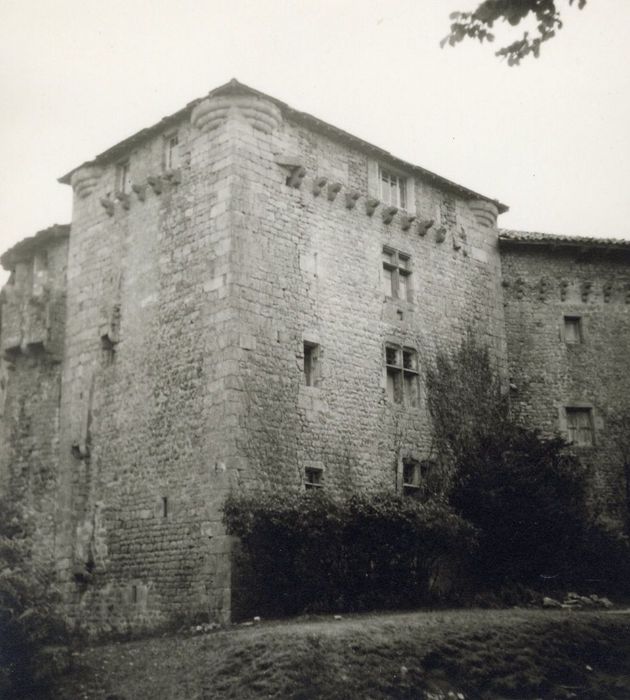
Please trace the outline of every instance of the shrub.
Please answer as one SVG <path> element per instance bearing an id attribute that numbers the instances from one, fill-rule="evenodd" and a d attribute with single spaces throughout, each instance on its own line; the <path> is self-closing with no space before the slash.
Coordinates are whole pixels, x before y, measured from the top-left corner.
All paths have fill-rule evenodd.
<path id="1" fill-rule="evenodd" d="M 452 466 L 449 502 L 456 511 L 479 530 L 479 547 L 471 574 L 478 589 L 500 590 L 506 585 L 521 584 L 540 587 L 598 583 L 620 588 L 630 577 L 628 540 L 612 534 L 592 522 L 586 502 L 587 480 L 586 469 L 560 437 L 545 438 L 537 431 L 519 425 L 510 414 L 509 402 L 491 362 L 488 349 L 478 344 L 470 331 L 454 355 L 440 354 L 427 376 L 428 402 L 440 457 Z"/>
<path id="2" fill-rule="evenodd" d="M 253 496 L 231 495 L 224 506 L 224 519 L 229 533 L 240 537 L 251 567 L 250 589 L 256 589 L 258 610 L 283 614 L 293 614 L 305 611 L 341 610 L 410 606 L 432 598 L 431 577 L 438 562 L 446 557 L 465 557 L 474 546 L 474 529 L 442 503 L 422 503 L 394 494 L 356 494 L 348 497 L 334 496 L 317 490 L 303 493 L 277 492 Z"/>
<path id="3" fill-rule="evenodd" d="M 0 697 L 26 698 L 45 697 L 53 678 L 59 670 L 60 656 L 48 653 L 49 645 L 62 643 L 65 639 L 65 630 L 55 611 L 56 597 L 50 584 L 50 578 L 31 559 L 31 538 L 26 520 L 14 504 L 5 499 L 0 499 L 0 596 Z"/>

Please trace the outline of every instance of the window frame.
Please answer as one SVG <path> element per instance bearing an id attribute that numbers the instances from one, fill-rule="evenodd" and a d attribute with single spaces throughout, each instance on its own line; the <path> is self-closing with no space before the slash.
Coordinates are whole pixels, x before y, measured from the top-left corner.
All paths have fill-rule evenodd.
<path id="1" fill-rule="evenodd" d="M 578 314 L 563 314 L 562 339 L 566 345 L 580 345 L 584 344 L 584 336 L 583 317 Z M 569 335 L 567 331 L 570 327 L 578 332 L 576 333 L 577 340 L 570 340 Z"/>
<path id="2" fill-rule="evenodd" d="M 324 488 L 324 468 L 320 466 L 308 465 L 304 467 L 304 478 L 303 482 L 305 490 Z"/>
<path id="3" fill-rule="evenodd" d="M 178 151 L 179 147 L 179 131 L 173 131 L 164 135 L 164 148 L 163 152 L 164 164 L 164 169 L 167 171 L 173 170 L 179 167 L 179 155 Z M 175 139 L 175 145 L 172 144 L 173 139 Z"/>
<path id="4" fill-rule="evenodd" d="M 419 360 L 417 350 L 413 347 L 392 342 L 386 342 L 384 346 L 385 384 L 386 397 L 390 403 L 397 404 L 406 408 L 417 409 L 421 407 L 421 400 L 419 378 Z M 411 363 L 406 362 L 406 358 L 411 358 Z M 390 382 L 392 387 L 390 392 Z"/>
<path id="5" fill-rule="evenodd" d="M 321 382 L 321 349 L 320 344 L 311 341 L 303 340 L 303 374 L 305 386 L 314 387 L 319 387 Z"/>
<path id="6" fill-rule="evenodd" d="M 596 446 L 595 431 L 595 423 L 592 406 L 570 405 L 564 407 L 564 413 L 567 441 L 575 447 L 582 448 L 588 448 Z M 590 438 L 587 442 L 583 442 L 579 434 L 587 428 Z M 574 421 L 571 417 L 580 417 L 578 416 L 586 417 L 587 426 L 583 425 L 579 425 L 579 419 Z"/>
<path id="7" fill-rule="evenodd" d="M 399 209 L 407 211 L 409 195 L 408 188 L 408 177 L 391 168 L 385 167 L 379 163 L 378 166 L 378 192 L 380 201 L 387 206 L 393 206 Z M 396 193 L 395 201 L 393 201 L 391 196 L 392 192 Z M 388 187 L 384 188 L 385 181 L 387 181 Z"/>
<path id="8" fill-rule="evenodd" d="M 117 163 L 116 168 L 116 192 L 119 192 L 123 194 L 131 194 L 131 178 L 130 161 L 128 158 Z"/>
<path id="9" fill-rule="evenodd" d="M 383 244 L 381 254 L 381 289 L 385 294 L 386 298 L 413 303 L 413 297 L 411 255 Z M 384 269 L 390 273 L 390 277 L 386 278 L 383 274 Z M 390 280 L 389 285 L 384 285 L 386 279 Z M 400 295 L 401 290 L 404 286 L 404 296 Z M 401 286 L 401 278 L 407 281 Z M 390 261 L 386 261 L 385 257 L 389 257 Z M 384 287 L 389 287 L 388 291 Z"/>

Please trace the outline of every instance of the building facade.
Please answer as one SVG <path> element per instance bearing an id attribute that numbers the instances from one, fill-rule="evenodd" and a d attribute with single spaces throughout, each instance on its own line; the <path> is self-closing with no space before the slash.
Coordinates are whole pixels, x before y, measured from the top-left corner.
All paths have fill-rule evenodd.
<path id="1" fill-rule="evenodd" d="M 607 421 L 630 406 L 627 342 L 630 331 L 630 244 L 498 231 L 497 220 L 505 206 L 407 162 L 233 80 L 60 178 L 74 193 L 71 226 L 55 226 L 17 244 L 0 258 L 12 276 L 2 292 L 0 339 L 0 489 L 25 502 L 36 519 L 38 556 L 49 559 L 62 584 L 69 617 L 99 630 L 149 627 L 202 615 L 226 620 L 234 609 L 231 557 L 233 543 L 223 530 L 221 507 L 227 492 L 281 488 L 398 489 L 417 485 L 421 465 L 434 457 L 423 373 L 438 351 L 457 347 L 470 327 L 487 347 L 525 417 L 548 432 L 565 431 L 592 463 L 593 501 L 606 517 L 619 520 L 626 505 L 620 496 L 624 470 L 608 440 Z"/>

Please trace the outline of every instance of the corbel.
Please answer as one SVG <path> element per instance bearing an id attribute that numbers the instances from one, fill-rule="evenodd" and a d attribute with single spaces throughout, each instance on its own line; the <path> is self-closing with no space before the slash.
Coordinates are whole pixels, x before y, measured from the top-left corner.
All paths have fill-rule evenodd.
<path id="1" fill-rule="evenodd" d="M 446 228 L 443 226 L 436 230 L 435 234 L 435 239 L 437 243 L 443 243 L 446 238 Z"/>
<path id="2" fill-rule="evenodd" d="M 423 219 L 418 222 L 417 231 L 419 236 L 423 237 L 427 234 L 428 230 L 432 227 L 434 223 L 434 219 Z"/>
<path id="3" fill-rule="evenodd" d="M 115 207 L 114 203 L 109 199 L 105 197 L 100 199 L 100 203 L 110 217 L 114 215 Z"/>
<path id="4" fill-rule="evenodd" d="M 515 289 L 516 293 L 517 299 L 523 299 L 525 295 L 525 281 L 520 276 L 516 281 Z"/>
<path id="5" fill-rule="evenodd" d="M 327 177 L 319 177 L 314 179 L 312 188 L 312 192 L 315 197 L 319 196 L 323 188 L 327 182 Z"/>
<path id="6" fill-rule="evenodd" d="M 132 191 L 136 194 L 139 201 L 144 202 L 146 198 L 146 184 L 142 185 L 136 184 L 132 184 Z"/>
<path id="7" fill-rule="evenodd" d="M 181 182 L 181 171 L 178 167 L 178 169 L 172 169 L 168 170 L 164 173 L 163 177 L 167 180 L 173 185 L 179 185 Z"/>
<path id="8" fill-rule="evenodd" d="M 543 302 L 546 298 L 546 296 L 549 284 L 547 280 L 545 278 L 541 278 L 538 288 L 539 288 L 539 300 Z"/>
<path id="9" fill-rule="evenodd" d="M 453 248 L 455 251 L 459 251 L 462 247 L 462 245 L 455 234 L 453 234 L 452 239 L 452 244 Z"/>
<path id="10" fill-rule="evenodd" d="M 366 200 L 365 204 L 366 210 L 367 215 L 371 217 L 373 215 L 376 208 L 380 203 L 378 199 L 370 197 Z"/>
<path id="11" fill-rule="evenodd" d="M 130 206 L 130 199 L 129 195 L 121 191 L 115 191 L 115 198 L 120 201 L 122 206 L 124 210 L 129 210 Z"/>
<path id="12" fill-rule="evenodd" d="M 327 199 L 332 202 L 336 197 L 342 187 L 342 183 L 338 182 L 329 183 L 327 187 Z"/>
<path id="13" fill-rule="evenodd" d="M 402 231 L 406 231 L 410 229 L 412 223 L 415 221 L 416 217 L 412 215 L 405 214 L 400 216 L 401 224 Z"/>
<path id="14" fill-rule="evenodd" d="M 345 204 L 346 208 L 350 210 L 355 207 L 356 203 L 360 196 L 360 192 L 354 191 L 346 192 L 345 197 Z"/>
<path id="15" fill-rule="evenodd" d="M 592 282 L 590 281 L 585 281 L 582 283 L 581 294 L 581 298 L 583 302 L 589 301 L 588 300 L 592 286 Z"/>
<path id="16" fill-rule="evenodd" d="M 147 182 L 152 189 L 155 194 L 159 195 L 162 193 L 163 185 L 162 179 L 158 176 L 147 176 Z"/>
<path id="17" fill-rule="evenodd" d="M 565 301 L 567 296 L 568 290 L 568 286 L 569 284 L 567 280 L 561 280 L 560 283 L 560 295 L 561 301 Z"/>
<path id="18" fill-rule="evenodd" d="M 290 173 L 286 180 L 286 184 L 292 188 L 299 189 L 302 183 L 304 177 L 306 173 L 306 170 L 303 166 L 297 165 L 290 167 Z"/>
<path id="19" fill-rule="evenodd" d="M 81 460 L 85 460 L 89 458 L 90 454 L 89 448 L 86 442 L 80 441 L 82 442 L 76 442 L 71 445 L 71 450 L 72 456 L 76 459 Z"/>
<path id="20" fill-rule="evenodd" d="M 389 206 L 391 207 L 387 207 L 381 212 L 383 221 L 386 224 L 390 224 L 393 218 L 398 211 L 398 207 Z"/>
<path id="21" fill-rule="evenodd" d="M 609 281 L 603 284 L 603 294 L 604 302 L 609 303 L 612 295 L 613 289 L 613 283 Z"/>

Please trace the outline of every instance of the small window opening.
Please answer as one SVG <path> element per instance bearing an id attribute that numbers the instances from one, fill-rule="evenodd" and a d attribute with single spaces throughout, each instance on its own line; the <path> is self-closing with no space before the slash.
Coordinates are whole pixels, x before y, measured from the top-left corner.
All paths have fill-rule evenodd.
<path id="1" fill-rule="evenodd" d="M 393 173 L 383 168 L 379 168 L 380 194 L 380 198 L 383 204 L 400 208 L 405 209 L 407 205 L 407 199 L 406 195 L 407 183 L 406 178 Z"/>
<path id="2" fill-rule="evenodd" d="M 167 519 L 168 515 L 168 498 L 164 496 L 163 498 L 162 496 L 162 517 Z"/>
<path id="3" fill-rule="evenodd" d="M 137 585 L 133 584 L 131 588 L 131 602 L 135 604 L 138 602 L 138 589 Z"/>
<path id="4" fill-rule="evenodd" d="M 129 194 L 131 190 L 130 166 L 129 161 L 121 162 L 117 167 L 117 191 L 121 192 L 125 194 Z"/>
<path id="5" fill-rule="evenodd" d="M 594 443 L 592 412 L 592 408 L 570 407 L 565 408 L 566 415 L 568 439 L 569 442 L 577 446 L 592 446 Z"/>
<path id="6" fill-rule="evenodd" d="M 164 155 L 165 167 L 166 170 L 171 170 L 175 168 L 179 165 L 178 154 L 178 148 L 179 142 L 177 133 L 165 137 L 165 151 Z"/>
<path id="7" fill-rule="evenodd" d="M 304 484 L 306 489 L 312 489 L 321 488 L 324 486 L 323 481 L 323 469 L 319 467 L 306 467 L 304 477 Z"/>
<path id="8" fill-rule="evenodd" d="M 564 316 L 564 335 L 566 344 L 581 344 L 583 340 L 581 316 Z"/>
<path id="9" fill-rule="evenodd" d="M 304 376 L 306 386 L 318 386 L 320 379 L 320 352 L 319 345 L 312 343 L 304 342 Z"/>

